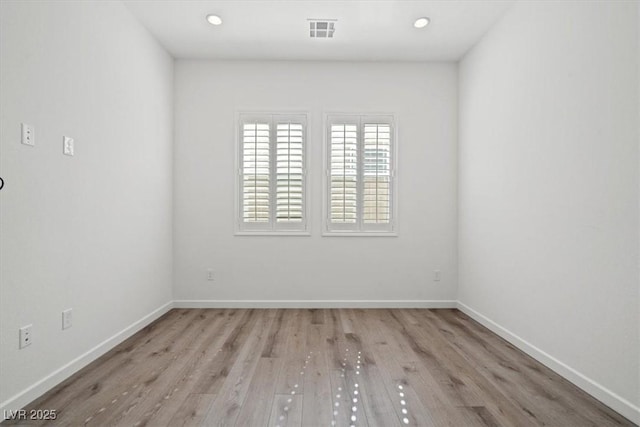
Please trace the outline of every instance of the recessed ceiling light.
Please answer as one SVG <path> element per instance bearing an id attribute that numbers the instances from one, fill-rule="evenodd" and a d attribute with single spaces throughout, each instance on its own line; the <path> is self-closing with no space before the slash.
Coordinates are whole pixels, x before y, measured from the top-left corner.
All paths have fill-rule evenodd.
<path id="1" fill-rule="evenodd" d="M 222 24 L 222 20 L 220 16 L 212 14 L 208 14 L 206 18 L 209 23 L 213 25 L 220 25 Z"/>
<path id="2" fill-rule="evenodd" d="M 429 24 L 430 20 L 429 18 L 425 17 L 420 17 L 422 18 L 418 18 L 414 23 L 414 27 L 417 28 L 423 28 L 427 26 Z"/>

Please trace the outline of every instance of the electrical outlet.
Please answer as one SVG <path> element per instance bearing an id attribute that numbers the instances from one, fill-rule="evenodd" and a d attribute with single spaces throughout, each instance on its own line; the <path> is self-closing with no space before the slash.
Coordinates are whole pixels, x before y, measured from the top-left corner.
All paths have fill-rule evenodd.
<path id="1" fill-rule="evenodd" d="M 21 349 L 30 345 L 31 345 L 32 341 L 32 325 L 28 325 L 19 329 L 19 348 Z"/>
<path id="2" fill-rule="evenodd" d="M 73 318 L 72 317 L 72 308 L 65 310 L 62 313 L 62 330 L 67 329 L 71 327 Z"/>
<path id="3" fill-rule="evenodd" d="M 31 146 L 35 146 L 35 130 L 33 126 L 23 123 L 22 124 L 22 138 L 21 140 L 22 144 Z"/>
<path id="4" fill-rule="evenodd" d="M 441 274 L 440 270 L 434 270 L 433 273 L 433 280 L 436 281 L 440 281 L 441 279 Z"/>
<path id="5" fill-rule="evenodd" d="M 73 156 L 74 154 L 74 139 L 66 136 L 64 136 L 63 139 L 63 153 L 64 155 Z"/>
<path id="6" fill-rule="evenodd" d="M 210 281 L 214 281 L 215 279 L 214 271 L 212 269 L 208 269 L 207 272 L 207 280 Z"/>

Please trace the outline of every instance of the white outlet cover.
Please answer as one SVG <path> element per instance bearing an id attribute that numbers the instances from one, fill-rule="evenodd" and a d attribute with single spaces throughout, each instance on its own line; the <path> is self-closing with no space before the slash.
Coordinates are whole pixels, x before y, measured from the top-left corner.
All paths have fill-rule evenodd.
<path id="1" fill-rule="evenodd" d="M 34 127 L 25 123 L 22 123 L 21 133 L 22 137 L 21 140 L 22 144 L 30 146 L 35 146 L 35 131 Z"/>
<path id="2" fill-rule="evenodd" d="M 63 153 L 64 155 L 73 156 L 74 154 L 74 139 L 66 136 L 64 136 L 63 139 Z"/>
<path id="3" fill-rule="evenodd" d="M 19 348 L 21 349 L 31 345 L 32 341 L 32 325 L 28 325 L 19 329 Z"/>
<path id="4" fill-rule="evenodd" d="M 67 329 L 71 327 L 73 318 L 72 313 L 72 309 L 67 309 L 62 312 L 62 330 Z"/>

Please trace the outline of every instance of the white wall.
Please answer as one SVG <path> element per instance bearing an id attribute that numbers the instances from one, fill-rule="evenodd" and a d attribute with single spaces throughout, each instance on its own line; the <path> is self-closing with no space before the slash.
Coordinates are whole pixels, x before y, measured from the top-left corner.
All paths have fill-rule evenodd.
<path id="1" fill-rule="evenodd" d="M 55 371 L 171 300 L 172 144 L 172 99 L 173 61 L 119 2 L 4 1 L 0 2 L 1 174 L 6 186 L 0 192 L 1 261 L 0 312 L 0 402 L 13 410 L 29 401 L 85 362 L 86 358 L 47 378 Z M 36 147 L 20 145 L 20 122 L 35 125 Z M 18 351 L 18 327 L 33 324 L 33 345 Z M 75 157 L 62 156 L 62 135 L 76 138 Z M 61 310 L 73 307 L 74 326 L 61 331 Z M 23 394 L 19 394 L 42 379 L 46 380 Z"/>
<path id="2" fill-rule="evenodd" d="M 293 62 L 226 62 L 176 61 L 176 131 L 174 169 L 174 295 L 177 300 L 231 300 L 295 300 L 411 300 L 455 300 L 457 279 L 456 254 L 457 73 L 455 64 L 347 63 Z M 399 134 L 398 199 L 399 237 L 322 237 L 322 113 L 337 112 L 391 112 L 397 115 Z M 276 111 L 307 111 L 309 115 L 309 191 L 311 237 L 234 236 L 234 193 L 235 113 L 241 110 Z M 216 271 L 216 280 L 208 283 L 205 272 L 209 266 Z M 442 269 L 442 282 L 432 282 L 433 269 Z"/>
<path id="3" fill-rule="evenodd" d="M 518 2 L 464 59 L 460 65 L 459 298 L 462 303 L 531 345 L 568 376 L 629 417 L 640 420 L 639 360 L 638 181 L 638 2 Z"/>
<path id="4" fill-rule="evenodd" d="M 46 381 L 19 395 L 39 380 L 60 378 L 71 372 L 47 376 L 142 318 L 172 300 L 212 300 L 231 305 L 234 300 L 319 301 L 450 301 L 458 296 L 464 304 L 584 376 L 613 397 L 602 399 L 626 415 L 640 400 L 639 378 L 638 217 L 638 90 L 638 48 L 636 3 L 519 2 L 462 62 L 460 84 L 460 196 L 456 201 L 458 175 L 457 68 L 455 64 L 178 61 L 174 88 L 171 59 L 118 2 L 22 2 L 0 1 L 0 174 L 7 184 L 0 194 L 0 407 L 23 403 L 53 385 Z M 399 129 L 399 238 L 322 238 L 322 112 L 396 112 Z M 238 110 L 308 111 L 310 122 L 310 237 L 234 237 L 234 117 Z M 23 350 L 17 350 L 18 327 L 32 323 L 35 343 Z M 36 127 L 36 148 L 19 144 L 21 121 Z M 62 134 L 76 138 L 76 157 L 61 155 Z M 74 327 L 60 331 L 60 311 L 74 308 Z M 175 94 L 175 152 L 172 157 L 172 107 Z M 216 270 L 216 282 L 205 281 L 206 268 Z M 442 270 L 442 282 L 432 282 L 432 270 Z"/>

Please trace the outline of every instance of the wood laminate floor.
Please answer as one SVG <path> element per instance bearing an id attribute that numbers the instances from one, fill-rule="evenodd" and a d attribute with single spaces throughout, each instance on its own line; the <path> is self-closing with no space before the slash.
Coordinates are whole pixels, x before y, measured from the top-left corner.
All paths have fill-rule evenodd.
<path id="1" fill-rule="evenodd" d="M 54 425 L 180 426 L 184 425 L 215 426 L 408 426 L 629 426 L 633 424 L 457 310 L 395 309 L 174 309 L 28 406 L 27 409 L 56 409 L 58 417 Z"/>

